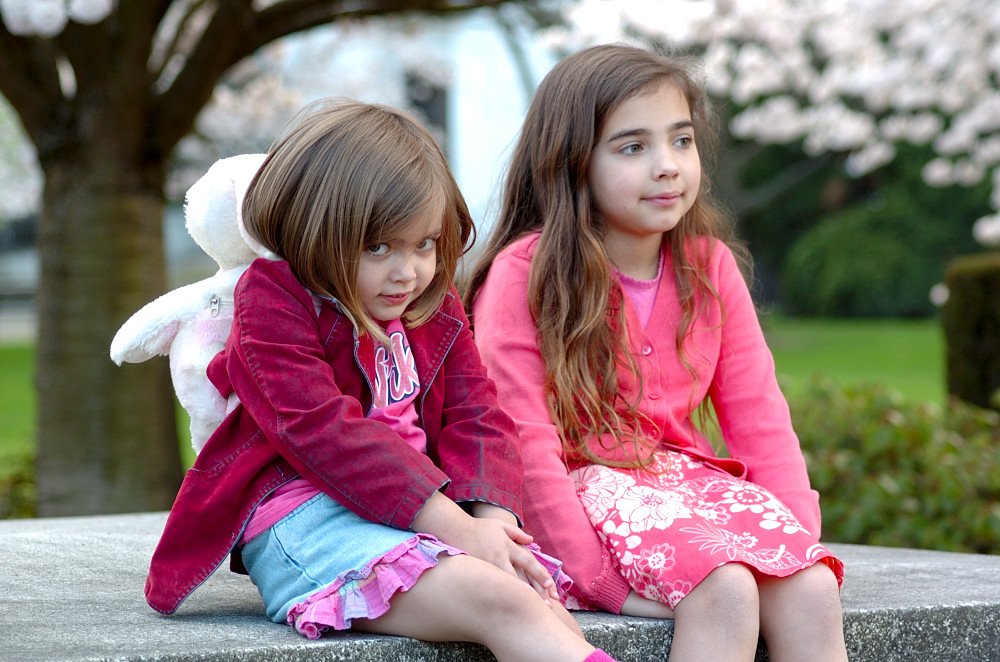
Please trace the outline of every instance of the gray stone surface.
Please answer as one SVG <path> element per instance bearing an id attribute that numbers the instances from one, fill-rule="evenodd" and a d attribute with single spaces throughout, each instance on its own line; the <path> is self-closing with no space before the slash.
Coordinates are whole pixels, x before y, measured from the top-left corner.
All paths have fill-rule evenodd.
<path id="1" fill-rule="evenodd" d="M 246 578 L 222 569 L 199 588 L 174 616 L 164 617 L 147 608 L 142 593 L 148 561 L 164 523 L 164 513 L 0 521 L 0 661 L 10 662 L 109 660 L 199 660 L 204 661 L 285 660 L 402 661 L 459 662 L 492 660 L 484 648 L 461 644 L 428 644 L 407 639 L 350 634 L 329 635 L 313 642 L 265 619 L 255 589 Z M 847 566 L 843 597 L 848 644 L 852 660 L 1000 660 L 1000 557 L 832 544 Z M 589 639 L 623 661 L 666 660 L 673 622 L 595 614 L 577 614 Z"/>

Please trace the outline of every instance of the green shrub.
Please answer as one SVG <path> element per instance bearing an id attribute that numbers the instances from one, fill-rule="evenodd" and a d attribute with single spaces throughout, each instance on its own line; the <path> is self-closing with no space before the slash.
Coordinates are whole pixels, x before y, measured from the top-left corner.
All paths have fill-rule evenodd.
<path id="1" fill-rule="evenodd" d="M 1000 250 L 995 252 L 959 257 L 949 264 L 945 280 L 951 294 L 940 312 L 947 345 L 947 383 L 949 393 L 975 405 L 1000 410 Z"/>
<path id="2" fill-rule="evenodd" d="M 824 539 L 837 542 L 1000 554 L 1000 414 L 954 400 L 945 408 L 933 404 L 906 404 L 898 393 L 879 385 L 843 389 L 819 378 L 813 381 L 805 395 L 795 398 L 790 404 L 814 488 L 820 492 L 823 512 Z"/>
<path id="3" fill-rule="evenodd" d="M 797 275 L 786 267 L 793 246 L 815 227 L 839 214 L 884 214 L 907 235 L 902 245 L 908 248 L 916 246 L 918 259 L 933 258 L 933 271 L 939 275 L 931 284 L 941 281 L 942 266 L 953 257 L 982 249 L 973 238 L 972 227 L 977 219 L 992 212 L 989 202 L 992 185 L 988 178 L 974 186 L 927 187 L 922 175 L 924 165 L 935 156 L 932 147 L 900 143 L 893 161 L 860 178 L 847 177 L 844 167 L 844 155 L 827 154 L 817 158 L 806 156 L 799 145 L 738 145 L 726 150 L 731 156 L 720 173 L 720 197 L 732 201 L 739 211 L 739 236 L 748 241 L 754 258 L 758 299 L 789 314 L 793 310 L 787 298 L 787 287 L 796 287 Z M 841 264 L 857 253 L 876 253 L 876 247 L 868 247 L 868 236 L 845 231 L 837 235 L 838 246 L 824 246 L 824 239 L 817 240 L 816 255 L 825 255 L 824 251 L 839 251 Z M 902 290 L 914 290 L 914 301 L 930 315 L 925 290 L 921 284 L 901 282 Z M 878 308 L 878 316 L 890 316 L 895 301 L 892 297 L 883 300 L 888 306 L 885 312 Z M 738 168 L 736 175 L 726 178 L 727 169 Z M 810 290 L 798 287 L 798 294 L 808 296 Z M 890 233 L 880 231 L 880 238 Z"/>
<path id="4" fill-rule="evenodd" d="M 940 251 L 944 231 L 939 219 L 928 220 L 902 195 L 884 196 L 864 205 L 858 205 L 830 215 L 821 220 L 793 244 L 784 266 L 782 280 L 790 314 L 841 317 L 874 317 L 927 316 L 935 311 L 928 294 L 932 286 L 942 279 L 944 263 Z"/>
<path id="5" fill-rule="evenodd" d="M 5 469 L 0 478 L 0 519 L 23 518 L 35 517 L 37 501 L 35 483 L 34 459 L 31 454 L 16 455 L 9 453 L 2 457 L 3 464 Z"/>

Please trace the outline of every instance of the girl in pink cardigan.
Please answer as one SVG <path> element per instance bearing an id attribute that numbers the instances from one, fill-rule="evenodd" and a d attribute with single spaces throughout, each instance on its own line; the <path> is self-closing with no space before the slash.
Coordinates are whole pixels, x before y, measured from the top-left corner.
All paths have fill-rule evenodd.
<path id="1" fill-rule="evenodd" d="M 681 62 L 632 47 L 606 45 L 583 50 L 563 60 L 545 77 L 531 104 L 509 169 L 499 222 L 472 275 L 466 302 L 472 309 L 476 340 L 503 405 L 518 425 L 525 465 L 524 498 L 526 528 L 541 546 L 561 559 L 575 583 L 568 606 L 676 619 L 670 659 L 752 660 L 762 633 L 772 660 L 846 660 L 839 589 L 844 567 L 820 541 L 819 497 L 810 487 L 803 458 L 740 265 L 743 254 L 708 194 L 709 182 L 700 164 L 712 137 L 707 97 Z M 704 434 L 711 404 L 727 453 L 721 456 Z"/>

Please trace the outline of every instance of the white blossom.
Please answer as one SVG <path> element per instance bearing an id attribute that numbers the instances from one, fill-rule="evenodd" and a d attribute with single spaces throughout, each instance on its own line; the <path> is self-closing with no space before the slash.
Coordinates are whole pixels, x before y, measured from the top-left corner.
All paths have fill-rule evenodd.
<path id="1" fill-rule="evenodd" d="M 67 14 L 72 21 L 82 24 L 92 24 L 100 22 L 109 15 L 114 8 L 116 3 L 115 0 L 68 0 L 67 5 Z"/>
<path id="2" fill-rule="evenodd" d="M 868 142 L 863 148 L 849 155 L 845 166 L 848 173 L 853 176 L 863 176 L 892 161 L 896 154 L 896 150 L 893 144 L 884 141 Z"/>
<path id="3" fill-rule="evenodd" d="M 728 97 L 744 108 L 730 121 L 730 130 L 736 137 L 767 143 L 801 143 L 807 153 L 841 152 L 847 154 L 847 170 L 855 176 L 869 172 L 894 159 L 896 143 L 930 145 L 935 153 L 921 171 L 928 186 L 972 185 L 993 174 L 992 208 L 1000 210 L 1000 119 L 1000 3 L 981 0 L 716 0 L 712 13 L 704 14 L 705 4 L 680 1 L 665 9 L 658 36 L 690 35 L 690 43 L 701 48 L 711 94 Z M 603 0 L 583 0 L 573 18 L 600 21 L 602 29 L 589 32 L 607 36 L 608 25 L 618 18 L 590 11 L 592 6 L 608 4 Z M 623 17 L 640 15 L 629 10 L 632 0 L 614 2 Z M 672 10 L 696 3 L 701 14 Z M 642 30 L 649 33 L 653 18 L 646 18 Z M 978 235 L 992 237 L 991 231 L 978 229 Z M 691 19 L 690 29 L 676 24 Z M 994 227 L 985 221 L 976 227 Z"/>
<path id="4" fill-rule="evenodd" d="M 950 291 L 947 285 L 943 283 L 937 283 L 929 290 L 929 298 L 932 304 L 940 308 L 946 304 L 950 296 Z"/>
<path id="5" fill-rule="evenodd" d="M 922 178 L 928 185 L 938 187 L 944 187 L 949 186 L 955 183 L 955 178 L 952 164 L 949 160 L 942 158 L 935 158 L 923 166 L 922 173 Z"/>
<path id="6" fill-rule="evenodd" d="M 45 37 L 51 37 L 62 31 L 68 20 L 63 0 L 0 0 L 0 12 L 3 16 L 3 20 L 13 34 L 24 36 L 35 35 Z"/>
<path id="7" fill-rule="evenodd" d="M 994 214 L 982 217 L 976 221 L 973 227 L 973 237 L 980 243 L 986 246 L 995 246 L 1000 247 L 1000 214 Z"/>
<path id="8" fill-rule="evenodd" d="M 37 209 L 41 195 L 42 181 L 41 170 L 36 158 L 35 152 L 20 126 L 13 109 L 0 97 L 0 221 L 22 217 L 29 215 Z"/>
<path id="9" fill-rule="evenodd" d="M 11 33 L 21 36 L 32 36 L 51 37 L 61 32 L 70 20 L 83 24 L 91 24 L 99 22 L 108 16 L 116 5 L 116 0 L 0 0 L 0 16 Z"/>

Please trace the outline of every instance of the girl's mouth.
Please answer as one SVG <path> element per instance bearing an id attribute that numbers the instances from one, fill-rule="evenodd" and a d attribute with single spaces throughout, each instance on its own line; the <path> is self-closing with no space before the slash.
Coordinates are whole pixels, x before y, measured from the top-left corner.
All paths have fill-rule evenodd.
<path id="1" fill-rule="evenodd" d="M 398 305 L 407 301 L 410 295 L 409 293 L 404 293 L 402 294 L 384 294 L 380 297 L 392 305 Z"/>
<path id="2" fill-rule="evenodd" d="M 681 199 L 681 193 L 672 193 L 670 194 L 665 194 L 648 197 L 644 200 L 658 206 L 671 206 Z"/>

